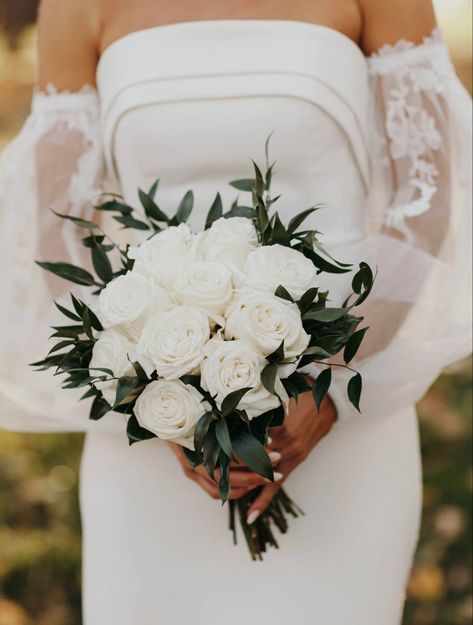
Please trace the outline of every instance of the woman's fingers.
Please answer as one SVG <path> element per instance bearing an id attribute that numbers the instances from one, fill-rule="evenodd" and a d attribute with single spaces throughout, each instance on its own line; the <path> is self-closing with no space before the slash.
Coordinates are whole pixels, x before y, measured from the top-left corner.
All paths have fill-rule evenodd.
<path id="1" fill-rule="evenodd" d="M 277 482 L 273 484 L 270 484 L 264 487 L 261 492 L 250 507 L 247 514 L 247 521 L 249 524 L 253 523 L 268 506 L 271 502 L 276 493 L 280 490 L 285 480 L 295 467 L 298 465 L 290 461 L 286 461 L 279 466 L 282 475 L 281 479 Z"/>

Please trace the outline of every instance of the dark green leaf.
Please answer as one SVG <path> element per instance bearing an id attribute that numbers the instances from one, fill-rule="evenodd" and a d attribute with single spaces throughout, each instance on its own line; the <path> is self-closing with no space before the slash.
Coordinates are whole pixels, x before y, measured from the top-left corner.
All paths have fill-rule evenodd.
<path id="1" fill-rule="evenodd" d="M 237 407 L 240 401 L 247 392 L 251 390 L 250 386 L 235 391 L 227 395 L 224 399 L 222 403 L 221 410 L 223 416 L 226 417 L 230 415 Z"/>
<path id="2" fill-rule="evenodd" d="M 225 218 L 238 217 L 243 217 L 249 219 L 255 219 L 255 209 L 250 207 L 236 205 L 223 215 Z"/>
<path id="3" fill-rule="evenodd" d="M 366 332 L 369 328 L 363 328 L 352 335 L 346 345 L 344 351 L 344 360 L 347 365 L 355 356 L 360 346 Z"/>
<path id="4" fill-rule="evenodd" d="M 315 211 L 321 207 L 316 207 L 312 207 L 300 213 L 294 217 L 290 220 L 288 225 L 287 230 L 290 235 L 294 234 L 299 226 L 304 222 L 307 217 Z"/>
<path id="5" fill-rule="evenodd" d="M 168 223 L 169 219 L 165 213 L 161 210 L 150 196 L 140 189 L 138 191 L 140 201 L 145 211 L 147 217 L 158 222 L 163 222 Z"/>
<path id="6" fill-rule="evenodd" d="M 320 373 L 314 383 L 312 388 L 313 394 L 318 410 L 319 410 L 323 400 L 327 393 L 331 384 L 332 377 L 332 373 L 331 368 L 327 368 Z"/>
<path id="7" fill-rule="evenodd" d="M 83 219 L 68 215 L 61 214 L 53 210 L 52 211 L 55 215 L 63 219 L 68 220 L 72 222 L 79 227 L 91 230 L 98 228 L 97 224 Z"/>
<path id="8" fill-rule="evenodd" d="M 280 219 L 279 215 L 276 211 L 273 218 L 273 225 L 271 235 L 271 244 L 278 244 L 286 246 L 290 246 L 291 239 L 286 230 Z"/>
<path id="9" fill-rule="evenodd" d="M 221 419 L 216 422 L 215 431 L 216 437 L 219 444 L 224 453 L 231 459 L 233 459 L 233 455 L 228 426 L 225 419 Z"/>
<path id="10" fill-rule="evenodd" d="M 132 207 L 124 203 L 120 202 L 116 200 L 111 200 L 98 205 L 97 204 L 96 209 L 98 210 L 110 212 L 118 212 L 124 215 L 131 215 L 134 210 Z"/>
<path id="11" fill-rule="evenodd" d="M 210 424 L 214 418 L 213 411 L 208 411 L 200 418 L 196 425 L 194 433 L 194 446 L 196 451 L 200 451 L 202 449 L 204 441 L 208 431 Z"/>
<path id="12" fill-rule="evenodd" d="M 294 301 L 292 297 L 285 287 L 281 285 L 279 285 L 276 290 L 275 293 L 276 296 L 289 301 L 292 302 Z"/>
<path id="13" fill-rule="evenodd" d="M 76 314 L 70 311 L 61 305 L 54 301 L 54 304 L 59 311 L 63 314 L 70 319 L 74 321 L 81 321 L 81 317 L 80 317 Z"/>
<path id="14" fill-rule="evenodd" d="M 228 500 L 230 493 L 230 482 L 229 478 L 230 468 L 230 460 L 227 455 L 221 452 L 220 455 L 220 476 L 218 486 L 219 493 L 222 503 L 224 503 Z"/>
<path id="15" fill-rule="evenodd" d="M 284 340 L 283 340 L 276 350 L 267 356 L 266 357 L 267 360 L 272 363 L 278 363 L 284 359 Z"/>
<path id="16" fill-rule="evenodd" d="M 324 308 L 322 309 L 308 312 L 304 314 L 303 319 L 308 320 L 323 322 L 327 323 L 335 321 L 339 319 L 349 312 L 349 308 Z"/>
<path id="17" fill-rule="evenodd" d="M 194 203 L 194 197 L 193 192 L 190 190 L 186 192 L 186 193 L 180 203 L 175 218 L 178 223 L 185 223 L 188 219 L 192 211 Z"/>
<path id="18" fill-rule="evenodd" d="M 183 451 L 187 458 L 191 466 L 191 467 L 196 468 L 201 465 L 203 460 L 202 455 L 200 452 L 196 452 L 189 449 L 185 447 L 182 447 Z"/>
<path id="19" fill-rule="evenodd" d="M 235 188 L 242 191 L 251 192 L 253 189 L 255 185 L 255 180 L 253 179 L 238 179 L 240 180 L 235 180 L 230 182 L 229 184 Z"/>
<path id="20" fill-rule="evenodd" d="M 116 395 L 114 404 L 113 409 L 120 404 L 134 392 L 141 382 L 138 378 L 134 377 L 122 376 L 118 381 Z"/>
<path id="21" fill-rule="evenodd" d="M 98 277 L 105 283 L 107 283 L 113 280 L 113 272 L 112 267 L 107 255 L 103 250 L 101 246 L 97 245 L 91 249 L 92 260 L 95 271 Z"/>
<path id="22" fill-rule="evenodd" d="M 60 262 L 47 262 L 35 261 L 42 268 L 64 279 L 83 286 L 91 286 L 96 284 L 93 276 L 85 270 L 72 264 Z"/>
<path id="23" fill-rule="evenodd" d="M 154 200 L 156 194 L 160 179 L 158 178 L 152 185 L 149 190 L 148 192 L 148 196 L 152 199 Z"/>
<path id="24" fill-rule="evenodd" d="M 237 431 L 231 436 L 232 446 L 235 452 L 252 471 L 270 480 L 274 480 L 272 463 L 263 445 L 250 433 L 243 431 Z"/>
<path id="25" fill-rule="evenodd" d="M 350 401 L 356 409 L 360 412 L 359 404 L 361 395 L 362 387 L 362 376 L 358 373 L 349 380 L 347 389 L 348 397 Z"/>
<path id="26" fill-rule="evenodd" d="M 205 438 L 203 446 L 203 464 L 210 478 L 215 480 L 215 476 L 214 476 L 216 465 L 220 452 L 220 446 L 217 440 L 214 427 L 210 427 Z"/>
<path id="27" fill-rule="evenodd" d="M 301 313 L 305 313 L 310 307 L 314 301 L 317 296 L 318 292 L 318 288 L 313 287 L 309 289 L 303 294 L 298 303 L 298 306 L 301 312 Z"/>
<path id="28" fill-rule="evenodd" d="M 218 192 L 208 212 L 205 224 L 205 230 L 211 227 L 213 222 L 219 219 L 223 216 L 223 206 L 221 196 Z"/>
<path id="29" fill-rule="evenodd" d="M 262 371 L 261 376 L 261 380 L 263 385 L 269 393 L 275 394 L 275 386 L 277 371 L 277 364 L 274 362 L 267 365 Z"/>
<path id="30" fill-rule="evenodd" d="M 136 219 L 130 216 L 113 216 L 114 220 L 121 224 L 126 228 L 140 230 L 148 230 L 151 228 L 147 224 Z"/>
<path id="31" fill-rule="evenodd" d="M 103 399 L 101 395 L 97 395 L 92 404 L 90 410 L 89 418 L 92 420 L 98 420 L 102 418 L 106 413 L 110 412 L 111 408 L 109 404 Z"/>
<path id="32" fill-rule="evenodd" d="M 134 415 L 129 418 L 127 425 L 127 433 L 129 444 L 131 445 L 137 442 L 154 438 L 156 438 L 156 435 L 148 430 L 140 426 L 138 421 Z"/>

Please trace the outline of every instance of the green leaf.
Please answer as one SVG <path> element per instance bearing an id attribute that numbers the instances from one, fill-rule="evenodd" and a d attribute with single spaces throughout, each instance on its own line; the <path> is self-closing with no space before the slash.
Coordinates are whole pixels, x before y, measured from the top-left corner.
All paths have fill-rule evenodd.
<path id="1" fill-rule="evenodd" d="M 118 212 L 124 215 L 131 215 L 134 210 L 132 207 L 122 202 L 115 200 L 110 200 L 96 206 L 95 208 L 98 210 L 110 212 Z"/>
<path id="2" fill-rule="evenodd" d="M 213 411 L 208 411 L 200 418 L 196 425 L 194 433 L 194 445 L 196 452 L 201 450 L 210 425 L 214 418 Z"/>
<path id="3" fill-rule="evenodd" d="M 156 438 L 156 435 L 148 430 L 140 426 L 138 421 L 134 415 L 129 418 L 127 425 L 127 433 L 128 439 L 130 446 L 137 442 L 154 438 Z"/>
<path id="4" fill-rule="evenodd" d="M 90 273 L 83 269 L 72 264 L 60 262 L 47 262 L 35 261 L 39 266 L 45 270 L 50 272 L 64 279 L 83 286 L 91 286 L 96 284 L 94 277 Z"/>
<path id="5" fill-rule="evenodd" d="M 203 450 L 203 463 L 206 470 L 209 476 L 213 480 L 215 480 L 214 474 L 216 466 L 217 461 L 219 457 L 220 451 L 220 446 L 217 440 L 215 432 L 215 428 L 211 427 L 208 432 L 206 437 L 204 441 Z"/>
<path id="6" fill-rule="evenodd" d="M 321 347 L 319 346 L 311 346 L 306 349 L 303 353 L 304 356 L 315 356 L 322 359 L 331 357 L 333 355 L 332 354 Z"/>
<path id="7" fill-rule="evenodd" d="M 111 410 L 110 405 L 104 400 L 101 395 L 96 395 L 96 397 L 92 403 L 90 410 L 89 417 L 90 419 L 95 421 L 100 419 Z"/>
<path id="8" fill-rule="evenodd" d="M 105 283 L 107 283 L 113 280 L 113 272 L 112 267 L 107 255 L 103 250 L 101 246 L 97 245 L 92 248 L 91 252 L 94 269 L 98 277 Z"/>
<path id="9" fill-rule="evenodd" d="M 233 187 L 237 189 L 242 191 L 251 192 L 254 188 L 255 184 L 255 180 L 253 179 L 239 179 L 237 180 L 231 181 L 229 184 Z"/>
<path id="10" fill-rule="evenodd" d="M 349 312 L 349 308 L 324 308 L 322 309 L 308 312 L 304 314 L 303 319 L 328 323 L 335 321 L 339 319 Z"/>
<path id="11" fill-rule="evenodd" d="M 225 417 L 229 416 L 237 407 L 240 401 L 246 393 L 253 389 L 251 387 L 247 387 L 235 391 L 227 395 L 223 400 L 221 408 L 222 415 Z"/>
<path id="12" fill-rule="evenodd" d="M 273 218 L 273 226 L 271 236 L 271 244 L 278 244 L 286 246 L 290 246 L 291 239 L 289 235 L 281 221 L 278 213 L 276 212 Z"/>
<path id="13" fill-rule="evenodd" d="M 254 208 L 249 207 L 245 206 L 235 205 L 228 211 L 224 215 L 225 218 L 238 217 L 243 217 L 249 219 L 255 219 L 256 212 Z"/>
<path id="14" fill-rule="evenodd" d="M 350 379 L 348 383 L 347 389 L 348 397 L 350 401 L 356 409 L 360 412 L 359 404 L 361 395 L 362 387 L 362 376 L 358 373 Z"/>
<path id="15" fill-rule="evenodd" d="M 75 309 L 77 313 L 82 319 L 82 315 L 85 304 L 79 300 L 71 293 L 70 292 L 72 302 Z"/>
<path id="16" fill-rule="evenodd" d="M 256 163 L 256 162 L 252 160 L 253 165 L 255 173 L 255 192 L 257 196 L 261 196 L 265 190 L 266 186 L 264 180 L 263 175 L 260 169 Z"/>
<path id="17" fill-rule="evenodd" d="M 258 204 L 256 211 L 256 221 L 258 229 L 262 235 L 267 231 L 270 226 L 270 223 L 267 211 L 264 205 Z"/>
<path id="18" fill-rule="evenodd" d="M 353 291 L 359 295 L 359 296 L 354 303 L 353 306 L 358 306 L 366 300 L 372 289 L 374 282 L 373 272 L 367 263 L 363 262 L 359 266 L 359 271 L 355 275 L 352 282 Z"/>
<path id="19" fill-rule="evenodd" d="M 228 426 L 225 419 L 221 419 L 216 422 L 215 431 L 216 437 L 219 444 L 224 453 L 231 459 L 233 459 L 232 447 L 229 433 Z"/>
<path id="20" fill-rule="evenodd" d="M 252 471 L 270 480 L 274 481 L 273 469 L 271 461 L 263 445 L 250 433 L 243 431 L 237 431 L 231 436 L 232 446 L 235 452 Z"/>
<path id="21" fill-rule="evenodd" d="M 281 285 L 279 285 L 276 290 L 275 293 L 276 296 L 289 301 L 292 302 L 294 301 L 292 297 L 285 287 Z"/>
<path id="22" fill-rule="evenodd" d="M 332 378 L 332 373 L 331 368 L 327 368 L 320 373 L 314 383 L 312 388 L 313 394 L 318 409 L 319 411 L 323 400 L 325 397 L 330 387 Z"/>
<path id="23" fill-rule="evenodd" d="M 54 301 L 54 304 L 59 311 L 68 318 L 74 321 L 81 321 L 81 317 L 80 317 L 76 314 L 70 311 L 61 305 Z"/>
<path id="24" fill-rule="evenodd" d="M 272 394 L 276 394 L 275 390 L 275 386 L 277 371 L 277 364 L 274 362 L 269 364 L 262 370 L 261 375 L 261 380 L 264 387 Z"/>
<path id="25" fill-rule="evenodd" d="M 272 363 L 277 363 L 283 360 L 285 355 L 284 352 L 284 338 L 283 340 L 276 350 L 267 356 L 266 357 L 267 360 Z"/>
<path id="26" fill-rule="evenodd" d="M 320 272 L 335 273 L 346 273 L 350 271 L 350 267 L 343 266 L 339 266 L 323 258 L 322 256 L 311 249 L 309 249 L 305 246 L 299 247 L 298 245 L 296 249 L 297 249 L 310 259 Z"/>
<path id="27" fill-rule="evenodd" d="M 218 192 L 208 212 L 205 224 L 205 230 L 211 227 L 212 223 L 219 219 L 223 216 L 223 206 L 221 196 Z"/>
<path id="28" fill-rule="evenodd" d="M 90 312 L 89 308 L 85 308 L 82 316 L 83 328 L 88 337 L 92 340 L 94 339 L 94 336 L 92 332 L 92 328 L 90 316 Z"/>
<path id="29" fill-rule="evenodd" d="M 68 220 L 72 222 L 79 227 L 91 230 L 98 228 L 98 225 L 90 221 L 79 218 L 72 216 L 59 213 L 51 209 L 52 212 L 57 216 L 63 219 Z"/>
<path id="30" fill-rule="evenodd" d="M 230 460 L 227 455 L 221 452 L 219 457 L 220 459 L 220 476 L 218 486 L 219 493 L 222 504 L 228 500 L 230 493 L 230 482 L 229 478 L 230 472 Z"/>
<path id="31" fill-rule="evenodd" d="M 97 397 L 101 393 L 93 386 L 92 386 L 80 397 L 80 401 L 93 397 Z"/>
<path id="32" fill-rule="evenodd" d="M 152 199 L 154 200 L 160 180 L 159 177 L 152 185 L 149 190 L 147 195 Z"/>
<path id="33" fill-rule="evenodd" d="M 140 201 L 145 211 L 147 217 L 158 222 L 163 222 L 168 223 L 169 219 L 165 213 L 161 210 L 150 196 L 143 191 L 144 190 L 139 189 L 138 192 Z"/>
<path id="34" fill-rule="evenodd" d="M 314 287 L 309 289 L 303 294 L 298 303 L 298 307 L 302 314 L 306 312 L 310 307 L 316 298 L 318 293 L 318 288 Z"/>
<path id="35" fill-rule="evenodd" d="M 116 395 L 114 404 L 113 409 L 120 404 L 133 393 L 140 384 L 140 380 L 136 377 L 122 376 L 118 381 Z"/>
<path id="36" fill-rule="evenodd" d="M 345 346 L 343 358 L 347 365 L 355 356 L 363 340 L 365 334 L 368 328 L 363 328 L 352 335 Z"/>
<path id="37" fill-rule="evenodd" d="M 182 447 L 183 451 L 187 458 L 192 468 L 196 468 L 201 465 L 203 460 L 202 455 L 200 452 L 196 452 L 189 449 L 185 447 Z"/>
<path id="38" fill-rule="evenodd" d="M 297 400 L 299 395 L 306 392 L 311 390 L 311 387 L 307 380 L 306 376 L 297 372 L 292 373 L 288 378 L 281 380 L 289 396 Z"/>
<path id="39" fill-rule="evenodd" d="M 125 229 L 148 230 L 151 228 L 147 224 L 136 219 L 130 216 L 114 216 L 113 219 L 124 226 Z"/>
<path id="40" fill-rule="evenodd" d="M 303 223 L 308 216 L 320 208 L 320 206 L 315 206 L 317 207 L 312 207 L 298 214 L 290 220 L 288 225 L 287 230 L 290 235 L 294 234 L 299 226 Z"/>
<path id="41" fill-rule="evenodd" d="M 184 196 L 179 205 L 175 218 L 178 223 L 185 223 L 188 219 L 192 211 L 194 203 L 194 197 L 193 193 L 190 189 Z"/>

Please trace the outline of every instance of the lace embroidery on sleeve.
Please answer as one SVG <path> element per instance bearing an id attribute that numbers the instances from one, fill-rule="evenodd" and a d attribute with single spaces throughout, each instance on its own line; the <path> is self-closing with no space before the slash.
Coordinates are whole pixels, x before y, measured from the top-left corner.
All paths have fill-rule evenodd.
<path id="1" fill-rule="evenodd" d="M 404 184 L 399 186 L 384 217 L 385 225 L 396 229 L 408 235 L 408 229 L 405 222 L 406 218 L 421 215 L 429 210 L 438 188 L 437 180 L 439 173 L 436 163 L 436 154 L 442 147 L 442 141 L 437 122 L 440 111 L 433 100 L 446 92 L 448 82 L 454 74 L 440 30 L 436 30 L 419 45 L 402 40 L 393 46 L 386 45 L 368 59 L 371 76 L 379 82 L 384 102 L 384 118 L 381 122 L 388 144 L 389 155 L 395 167 L 404 169 Z"/>

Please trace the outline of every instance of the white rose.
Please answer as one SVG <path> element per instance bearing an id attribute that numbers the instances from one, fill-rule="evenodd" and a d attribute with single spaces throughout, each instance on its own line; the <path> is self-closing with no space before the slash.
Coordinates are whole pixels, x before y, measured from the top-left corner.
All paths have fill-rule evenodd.
<path id="1" fill-rule="evenodd" d="M 113 329 L 109 329 L 102 332 L 98 340 L 94 345 L 91 359 L 89 367 L 91 371 L 91 375 L 107 375 L 99 371 L 94 371 L 93 368 L 105 368 L 113 371 L 114 376 L 118 378 L 122 376 L 134 376 L 135 372 L 130 360 L 134 361 L 134 352 L 135 348 L 128 338 Z M 114 405 L 117 385 L 117 380 L 108 380 L 95 383 L 96 388 L 101 391 L 105 399 L 110 405 Z"/>
<path id="2" fill-rule="evenodd" d="M 133 272 L 129 272 L 124 275 L 118 277 L 108 284 L 99 295 L 98 310 L 98 316 L 105 328 L 115 327 L 124 331 L 131 339 L 138 341 L 145 323 L 150 315 L 170 308 L 174 303 L 170 294 L 164 289 L 154 284 L 143 276 Z"/>
<path id="3" fill-rule="evenodd" d="M 216 315 L 223 315 L 227 306 L 233 296 L 232 276 L 231 272 L 223 263 L 217 262 L 194 261 L 181 271 L 174 284 L 174 292 L 178 303 L 193 305 L 203 309 L 207 312 Z"/>
<path id="4" fill-rule="evenodd" d="M 297 305 L 286 301 L 271 294 L 248 289 L 244 289 L 226 312 L 225 337 L 229 339 L 241 339 L 265 356 L 270 354 L 277 350 L 284 340 L 285 364 L 280 365 L 279 372 L 280 377 L 288 377 L 297 367 L 297 363 L 300 357 L 309 344 L 310 336 L 305 332 Z"/>
<path id="5" fill-rule="evenodd" d="M 216 261 L 227 262 L 239 269 L 243 269 L 248 254 L 258 246 L 257 232 L 251 220 L 243 217 L 222 218 L 214 221 L 210 228 L 203 234 L 199 247 L 199 251 L 203 259 L 209 261 Z"/>
<path id="6" fill-rule="evenodd" d="M 250 386 L 252 390 L 247 392 L 238 404 L 238 408 L 246 411 L 250 419 L 281 405 L 278 397 L 267 390 L 261 383 L 261 372 L 268 363 L 264 357 L 242 341 L 224 341 L 214 337 L 205 347 L 206 357 L 201 366 L 201 384 L 203 389 L 208 391 L 220 407 L 226 395 L 234 391 Z M 284 393 L 280 382 L 276 389 L 280 394 Z"/>
<path id="7" fill-rule="evenodd" d="M 139 246 L 130 248 L 127 256 L 136 260 L 132 272 L 152 278 L 158 284 L 164 287 L 170 287 L 178 274 L 196 255 L 198 238 L 194 235 L 186 224 L 167 228 L 144 242 Z"/>
<path id="8" fill-rule="evenodd" d="M 196 424 L 202 415 L 211 407 L 203 401 L 203 397 L 193 386 L 185 384 L 178 380 L 170 381 L 161 379 L 152 382 L 147 386 L 138 398 L 135 405 L 134 412 L 140 426 L 152 432 L 162 439 L 172 441 L 190 449 L 194 449 L 193 437 Z"/>
<path id="9" fill-rule="evenodd" d="M 102 322 L 105 327 L 110 327 L 134 321 L 143 313 L 149 301 L 151 283 L 142 276 L 129 272 L 116 278 L 108 284 L 101 292 L 99 296 L 99 308 Z"/>
<path id="10" fill-rule="evenodd" d="M 261 372 L 268 363 L 264 357 L 242 341 L 223 341 L 215 337 L 205 345 L 206 358 L 201 367 L 201 378 L 200 382 L 204 390 L 208 391 L 220 408 L 226 396 L 242 388 L 249 387 L 253 390 L 247 392 L 239 402 L 238 409 L 246 411 L 249 420 L 281 405 L 279 398 L 265 388 L 261 382 Z M 279 396 L 284 400 L 285 392 L 280 380 L 276 380 L 275 389 Z"/>
<path id="11" fill-rule="evenodd" d="M 197 309 L 190 306 L 176 306 L 172 310 L 159 313 L 148 320 L 145 326 L 137 348 L 137 359 L 148 373 L 150 369 L 150 363 L 159 376 L 168 379 L 176 379 L 190 372 L 199 366 L 204 356 L 203 348 L 210 336 L 209 320 L 207 316 Z"/>
<path id="12" fill-rule="evenodd" d="M 279 285 L 284 286 L 294 299 L 299 300 L 308 289 L 317 286 L 317 274 L 315 265 L 300 252 L 288 247 L 277 244 L 268 246 L 262 246 L 253 251 L 248 255 L 243 272 L 244 276 L 243 280 L 246 285 L 259 290 L 269 291 L 274 293 Z"/>

